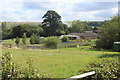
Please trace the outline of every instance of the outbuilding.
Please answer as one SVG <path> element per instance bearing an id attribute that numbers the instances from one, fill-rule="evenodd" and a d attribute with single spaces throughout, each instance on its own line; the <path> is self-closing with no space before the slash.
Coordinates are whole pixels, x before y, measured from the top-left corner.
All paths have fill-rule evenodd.
<path id="1" fill-rule="evenodd" d="M 64 36 L 66 36 L 71 40 L 81 39 L 80 38 L 80 37 L 76 35 L 62 35 L 61 34 L 60 39 Z"/>
<path id="2" fill-rule="evenodd" d="M 115 51 L 120 51 L 120 42 L 114 42 L 113 47 Z"/>

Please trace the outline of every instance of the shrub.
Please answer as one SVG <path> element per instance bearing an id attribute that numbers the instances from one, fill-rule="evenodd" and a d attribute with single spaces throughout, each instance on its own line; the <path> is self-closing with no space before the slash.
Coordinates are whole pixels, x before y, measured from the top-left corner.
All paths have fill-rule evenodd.
<path id="1" fill-rule="evenodd" d="M 15 42 L 18 48 L 19 46 L 20 38 L 17 37 L 15 41 Z"/>
<path id="2" fill-rule="evenodd" d="M 90 38 L 89 40 L 86 41 L 91 42 Z"/>
<path id="3" fill-rule="evenodd" d="M 78 42 L 82 42 L 82 39 L 77 39 L 74 41 Z"/>
<path id="4" fill-rule="evenodd" d="M 63 36 L 62 40 L 61 38 L 62 42 L 67 42 L 69 40 L 68 36 Z"/>
<path id="5" fill-rule="evenodd" d="M 22 40 L 23 44 L 26 44 L 26 34 L 24 33 L 22 37 Z"/>
<path id="6" fill-rule="evenodd" d="M 42 43 L 40 41 L 40 37 L 38 35 L 34 34 L 32 34 L 30 39 L 30 43 L 33 44 L 37 44 Z"/>
<path id="7" fill-rule="evenodd" d="M 39 44 L 40 42 L 40 37 L 36 35 L 34 36 L 35 44 Z"/>
<path id="8" fill-rule="evenodd" d="M 59 44 L 60 44 L 60 40 L 56 37 L 48 37 L 44 39 L 45 46 L 48 48 L 58 48 Z"/>
<path id="9" fill-rule="evenodd" d="M 30 38 L 30 43 L 33 44 L 35 43 L 34 34 L 32 34 Z"/>
<path id="10" fill-rule="evenodd" d="M 118 80 L 116 79 L 120 78 L 119 76 L 120 74 L 119 64 L 120 66 L 119 59 L 117 58 L 105 58 L 101 59 L 97 61 L 89 63 L 89 64 L 85 70 L 81 70 L 78 72 L 85 72 L 83 73 L 91 71 L 95 71 L 96 73 L 94 76 L 88 77 L 91 78 L 91 80 L 95 80 L 93 79 L 100 80 Z"/>

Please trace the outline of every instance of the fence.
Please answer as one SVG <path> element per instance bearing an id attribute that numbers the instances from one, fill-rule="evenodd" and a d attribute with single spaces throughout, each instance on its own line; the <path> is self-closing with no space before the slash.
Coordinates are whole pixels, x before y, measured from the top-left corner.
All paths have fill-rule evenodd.
<path id="1" fill-rule="evenodd" d="M 95 74 L 95 71 L 93 71 L 79 75 L 75 76 L 65 79 L 63 80 L 71 80 L 83 78 L 89 76 L 91 76 Z"/>

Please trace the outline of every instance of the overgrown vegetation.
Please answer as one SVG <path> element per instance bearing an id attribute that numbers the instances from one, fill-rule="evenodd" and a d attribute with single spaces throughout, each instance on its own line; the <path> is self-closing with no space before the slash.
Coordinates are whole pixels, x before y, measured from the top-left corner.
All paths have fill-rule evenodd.
<path id="1" fill-rule="evenodd" d="M 95 61 L 89 63 L 87 67 L 85 69 L 78 71 L 80 72 L 84 72 L 82 73 L 93 71 L 97 72 L 96 73 L 96 74 L 90 77 L 86 78 L 83 79 L 94 80 L 119 80 L 120 76 L 119 78 L 120 73 L 120 69 L 119 64 L 120 66 L 119 59 L 117 58 L 113 58 L 109 57 L 111 58 L 105 58 L 99 59 Z"/>
<path id="2" fill-rule="evenodd" d="M 49 76 L 44 73 L 41 74 L 37 71 L 39 70 L 35 68 L 32 64 L 32 60 L 28 60 L 26 63 L 28 66 L 21 69 L 21 68 L 14 63 L 12 61 L 12 56 L 9 52 L 4 54 L 3 53 L 2 60 L 2 79 L 5 80 L 10 80 L 24 78 L 26 80 L 30 78 L 44 78 Z"/>
<path id="3" fill-rule="evenodd" d="M 24 33 L 22 37 L 22 40 L 23 44 L 26 44 L 26 34 Z"/>
<path id="4" fill-rule="evenodd" d="M 107 21 L 101 28 L 100 38 L 96 43 L 96 47 L 98 48 L 111 49 L 113 47 L 113 43 L 115 42 L 119 42 L 120 40 L 120 26 L 119 28 L 120 21 L 120 17 L 116 16 L 115 16 L 110 19 L 112 20 Z"/>
<path id="5" fill-rule="evenodd" d="M 17 46 L 18 48 L 19 46 L 20 40 L 21 39 L 17 37 L 15 41 L 15 42 Z"/>
<path id="6" fill-rule="evenodd" d="M 63 72 L 62 77 L 70 77 L 77 74 L 76 71 L 80 70 L 78 69 L 83 69 L 78 72 L 78 73 L 82 73 L 92 71 L 96 71 L 96 75 L 95 75 L 89 78 L 94 80 L 95 79 L 103 80 L 118 79 L 120 74 L 120 70 L 119 67 L 120 63 L 118 58 L 104 58 L 103 57 L 107 55 L 107 56 L 110 54 L 103 54 L 106 53 L 102 50 L 105 49 L 111 49 L 113 45 L 113 42 L 119 42 L 120 40 L 120 26 L 119 28 L 120 21 L 120 17 L 116 16 L 112 17 L 111 20 L 109 20 L 104 23 L 97 23 L 95 22 L 89 23 L 77 20 L 72 22 L 72 24 L 69 28 L 66 24 L 63 24 L 61 20 L 61 16 L 56 12 L 52 10 L 48 10 L 44 16 L 43 15 L 43 20 L 42 24 L 38 25 L 21 24 L 8 28 L 6 26 L 6 22 L 2 22 L 2 30 L 3 39 L 11 39 L 16 38 L 14 42 L 19 48 L 20 40 L 21 37 L 22 41 L 22 47 L 24 43 L 25 44 L 28 44 L 26 38 L 28 38 L 29 42 L 34 46 L 33 44 L 37 44 L 44 43 L 41 45 L 47 48 L 51 48 L 52 49 L 40 50 L 36 51 L 32 50 L 30 51 L 26 49 L 25 51 L 24 49 L 16 50 L 11 48 L 10 51 L 16 52 L 12 54 L 17 55 L 13 58 L 20 58 L 18 59 L 14 59 L 20 61 L 21 57 L 24 61 L 23 57 L 33 57 L 36 59 L 36 64 L 39 68 L 42 63 L 42 66 L 46 68 L 55 67 L 55 69 L 49 69 L 47 70 L 52 72 L 52 71 L 60 77 L 59 75 Z M 16 64 L 12 62 L 10 53 L 7 53 L 2 56 L 2 67 L 3 71 L 2 74 L 3 80 L 15 78 L 26 78 L 24 79 L 33 78 L 42 78 L 48 76 L 45 74 L 39 74 L 37 69 L 34 68 L 32 64 L 33 64 L 31 60 L 27 61 L 27 67 L 20 69 Z M 67 36 L 62 36 L 64 37 L 60 40 L 57 36 L 68 34 L 69 32 L 78 33 L 82 32 L 85 31 L 91 31 L 95 32 L 100 31 L 99 35 L 99 39 L 96 42 L 96 44 L 91 40 L 86 39 L 70 40 L 68 38 Z M 85 65 L 89 62 L 93 60 L 94 58 L 96 61 L 89 64 L 85 70 L 84 69 Z M 40 38 L 40 36 L 42 36 L 46 37 L 43 42 Z M 96 48 L 102 49 L 98 52 Z M 119 56 L 117 53 L 114 57 Z M 104 59 L 101 59 L 97 61 L 98 58 L 102 58 Z M 87 26 L 89 25 L 96 25 L 94 26 Z M 39 66 L 39 64 L 40 60 L 41 62 Z M 115 52 L 111 52 L 111 54 L 113 53 Z M 66 72 L 67 74 L 63 73 Z M 102 26 L 102 27 L 99 26 L 103 25 Z M 84 78 L 87 79 L 89 79 L 88 78 Z M 68 40 L 70 41 L 69 43 Z"/>
<path id="7" fill-rule="evenodd" d="M 90 49 L 90 46 L 79 46 L 81 47 L 68 48 L 52 49 L 35 50 L 33 49 L 34 50 L 22 49 L 4 49 L 3 48 L 2 53 L 10 52 L 13 55 L 12 60 L 14 62 L 18 65 L 19 68 L 24 68 L 28 66 L 26 63 L 27 61 L 28 63 L 28 59 L 34 60 L 33 61 L 32 65 L 34 65 L 37 69 L 41 69 L 39 70 L 40 72 L 38 73 L 45 72 L 48 74 L 51 74 L 51 77 L 54 78 L 68 78 L 72 76 L 80 75 L 80 73 L 78 74 L 77 72 L 82 69 L 83 70 L 87 64 L 94 60 L 97 61 L 98 58 L 105 58 L 114 57 L 112 56 L 113 54 L 115 58 L 116 57 L 118 56 L 118 52 L 101 51 L 97 51 L 93 49 Z M 105 55 L 106 53 L 106 57 Z M 82 73 L 84 73 L 83 71 Z"/>
<path id="8" fill-rule="evenodd" d="M 58 48 L 60 44 L 60 42 L 59 38 L 55 37 L 48 37 L 44 39 L 44 43 L 47 48 Z"/>
<path id="9" fill-rule="evenodd" d="M 39 36 L 33 33 L 31 36 L 30 41 L 31 44 L 40 44 L 41 43 L 40 38 Z"/>
<path id="10" fill-rule="evenodd" d="M 69 40 L 68 36 L 63 36 L 61 40 L 63 41 L 61 42 L 65 42 L 69 41 Z"/>

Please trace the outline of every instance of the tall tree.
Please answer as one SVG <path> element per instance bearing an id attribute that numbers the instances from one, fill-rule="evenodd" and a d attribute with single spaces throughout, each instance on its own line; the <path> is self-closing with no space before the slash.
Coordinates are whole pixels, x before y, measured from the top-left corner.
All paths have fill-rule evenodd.
<path id="1" fill-rule="evenodd" d="M 100 38 L 97 42 L 96 46 L 99 48 L 103 48 L 108 49 L 112 48 L 113 44 L 113 42 L 119 42 L 120 40 L 120 25 L 119 27 L 120 21 L 120 17 L 116 16 L 115 16 L 113 17 L 112 18 L 112 19 L 106 22 L 101 28 Z"/>
<path id="2" fill-rule="evenodd" d="M 42 17 L 43 19 L 42 25 L 44 32 L 45 36 L 52 36 L 56 35 L 56 30 L 60 29 L 61 27 L 60 26 L 61 24 L 59 23 L 63 23 L 61 21 L 61 16 L 56 12 L 52 10 L 48 10 L 46 14 Z"/>

